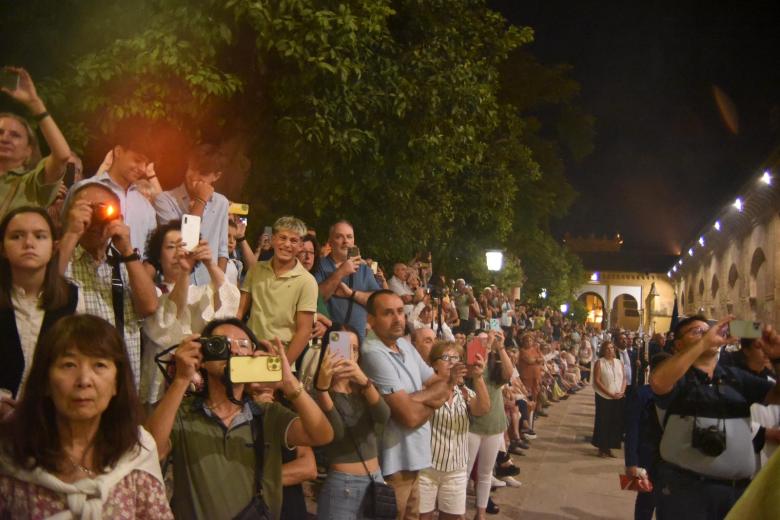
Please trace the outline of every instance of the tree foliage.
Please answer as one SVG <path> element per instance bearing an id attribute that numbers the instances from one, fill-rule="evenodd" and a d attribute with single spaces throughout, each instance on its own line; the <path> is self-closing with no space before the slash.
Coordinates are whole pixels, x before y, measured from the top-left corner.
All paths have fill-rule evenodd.
<path id="1" fill-rule="evenodd" d="M 580 159 L 591 146 L 592 122 L 575 104 L 579 88 L 564 66 L 543 66 L 523 47 L 534 38 L 531 28 L 513 26 L 481 0 L 199 0 L 139 0 L 131 5 L 117 0 L 37 1 L 31 10 L 13 13 L 19 26 L 35 23 L 36 11 L 44 9 L 65 25 L 89 19 L 88 42 L 74 42 L 70 55 L 60 48 L 44 91 L 75 144 L 85 147 L 106 137 L 116 122 L 132 116 L 168 121 L 194 140 L 239 136 L 252 167 L 240 190 L 227 194 L 252 204 L 252 225 L 260 226 L 279 214 L 293 213 L 321 225 L 342 217 L 354 221 L 361 249 L 382 260 L 409 258 L 417 251 L 432 250 L 440 270 L 453 274 L 464 270 L 479 277 L 484 248 L 507 247 L 523 264 L 507 278 L 527 276 L 533 286 L 544 283 L 550 293 L 565 298 L 579 275 L 578 262 L 555 243 L 547 229 L 548 218 L 562 216 L 575 195 L 564 174 L 564 161 Z M 51 36 L 41 33 L 36 45 L 57 47 Z"/>

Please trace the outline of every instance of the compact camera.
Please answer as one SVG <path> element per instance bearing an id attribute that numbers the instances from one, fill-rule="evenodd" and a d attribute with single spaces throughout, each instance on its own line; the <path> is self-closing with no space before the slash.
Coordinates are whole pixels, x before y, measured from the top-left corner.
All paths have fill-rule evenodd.
<path id="1" fill-rule="evenodd" d="M 201 344 L 201 351 L 204 362 L 209 361 L 222 361 L 230 359 L 231 349 L 230 339 L 225 336 L 213 336 L 211 337 L 202 337 L 196 340 Z"/>
<path id="2" fill-rule="evenodd" d="M 104 224 L 120 218 L 120 211 L 114 204 L 106 203 L 97 203 L 92 205 L 93 209 L 92 218 L 93 222 Z"/>
<path id="3" fill-rule="evenodd" d="M 692 447 L 704 454 L 711 457 L 716 457 L 722 454 L 727 448 L 725 427 L 717 425 L 713 425 L 703 428 L 699 427 L 694 423 L 691 443 Z"/>

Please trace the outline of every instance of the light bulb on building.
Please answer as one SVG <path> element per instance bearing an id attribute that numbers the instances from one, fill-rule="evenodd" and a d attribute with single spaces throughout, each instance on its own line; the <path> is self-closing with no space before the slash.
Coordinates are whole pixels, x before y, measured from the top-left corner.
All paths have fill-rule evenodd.
<path id="1" fill-rule="evenodd" d="M 761 176 L 760 181 L 767 185 L 771 185 L 772 179 L 772 177 L 769 171 L 764 171 L 763 175 Z"/>
<path id="2" fill-rule="evenodd" d="M 733 207 L 737 209 L 740 212 L 744 211 L 743 210 L 743 203 L 741 199 L 742 198 L 737 198 L 733 204 Z"/>
<path id="3" fill-rule="evenodd" d="M 675 272 L 677 272 L 677 267 L 676 265 L 672 267 L 672 271 Z"/>
<path id="4" fill-rule="evenodd" d="M 691 255 L 691 258 L 694 254 L 694 252 L 692 248 L 689 248 L 688 253 L 690 257 Z"/>
<path id="5" fill-rule="evenodd" d="M 700 246 L 704 247 L 705 243 L 705 242 L 703 237 L 699 237 L 698 242 L 700 245 Z"/>
<path id="6" fill-rule="evenodd" d="M 715 230 L 720 231 L 721 229 L 721 225 L 719 221 L 716 221 L 713 226 Z"/>
<path id="7" fill-rule="evenodd" d="M 597 272 L 593 272 L 590 277 L 590 281 L 596 282 L 599 281 L 599 273 Z"/>

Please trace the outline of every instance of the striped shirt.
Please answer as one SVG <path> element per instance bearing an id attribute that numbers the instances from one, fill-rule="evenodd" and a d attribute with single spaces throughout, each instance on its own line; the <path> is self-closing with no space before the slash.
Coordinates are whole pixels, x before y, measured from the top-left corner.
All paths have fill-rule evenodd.
<path id="1" fill-rule="evenodd" d="M 468 443 L 467 438 L 469 430 L 469 420 L 468 403 L 460 388 L 462 388 L 468 393 L 468 401 L 476 396 L 475 392 L 464 386 L 459 388 L 455 387 L 452 402 L 447 402 L 435 411 L 431 419 L 431 435 L 432 467 L 438 471 L 449 472 L 466 468 L 468 460 Z"/>

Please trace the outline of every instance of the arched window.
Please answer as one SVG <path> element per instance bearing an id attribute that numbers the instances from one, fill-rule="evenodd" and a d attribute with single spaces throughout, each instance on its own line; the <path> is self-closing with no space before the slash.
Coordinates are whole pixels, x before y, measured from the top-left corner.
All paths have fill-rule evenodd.
<path id="1" fill-rule="evenodd" d="M 739 277 L 739 275 L 735 264 L 732 264 L 729 271 L 728 278 L 728 283 L 729 287 L 733 289 Z"/>
<path id="2" fill-rule="evenodd" d="M 719 280 L 717 276 L 718 275 L 713 275 L 711 283 L 711 295 L 714 300 L 717 296 L 717 295 L 719 288 Z"/>

